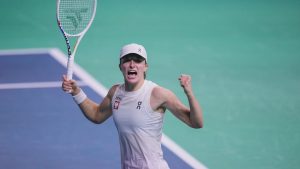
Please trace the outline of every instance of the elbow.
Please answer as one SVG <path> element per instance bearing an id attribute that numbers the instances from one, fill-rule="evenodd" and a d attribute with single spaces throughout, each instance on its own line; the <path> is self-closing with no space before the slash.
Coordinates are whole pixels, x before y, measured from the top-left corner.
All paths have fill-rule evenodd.
<path id="1" fill-rule="evenodd" d="M 103 123 L 99 121 L 91 121 L 92 123 L 97 124 L 97 125 Z"/>
<path id="2" fill-rule="evenodd" d="M 91 122 L 98 125 L 103 123 L 105 121 L 103 120 L 90 120 Z"/>
<path id="3" fill-rule="evenodd" d="M 96 117 L 92 118 L 90 117 L 86 117 L 88 120 L 94 124 L 99 124 L 103 123 L 103 120 L 95 118 Z"/>
<path id="4" fill-rule="evenodd" d="M 196 129 L 200 129 L 203 128 L 203 125 L 193 125 L 192 128 Z"/>
<path id="5" fill-rule="evenodd" d="M 200 123 L 195 123 L 191 125 L 192 128 L 197 129 L 203 128 L 203 123 L 202 122 Z"/>

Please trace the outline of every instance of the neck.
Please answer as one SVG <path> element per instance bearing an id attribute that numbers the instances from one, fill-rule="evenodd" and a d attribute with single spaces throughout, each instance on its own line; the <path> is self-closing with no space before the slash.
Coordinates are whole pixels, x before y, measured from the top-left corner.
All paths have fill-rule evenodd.
<path id="1" fill-rule="evenodd" d="M 130 83 L 129 83 L 125 81 L 125 90 L 131 92 L 131 91 L 135 91 L 139 89 L 143 86 L 145 80 L 144 79 L 134 84 Z"/>

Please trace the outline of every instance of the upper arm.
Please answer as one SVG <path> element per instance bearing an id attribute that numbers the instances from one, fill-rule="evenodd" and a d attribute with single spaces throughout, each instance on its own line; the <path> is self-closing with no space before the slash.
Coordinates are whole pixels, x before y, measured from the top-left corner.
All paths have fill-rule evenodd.
<path id="1" fill-rule="evenodd" d="M 161 87 L 157 87 L 153 90 L 152 94 L 154 99 L 157 100 L 158 104 L 165 109 L 167 109 L 176 117 L 188 125 L 191 126 L 190 116 L 190 109 L 183 104 L 172 91 L 169 90 Z"/>
<path id="2" fill-rule="evenodd" d="M 99 104 L 96 115 L 95 114 L 96 118 L 95 116 L 96 121 L 94 122 L 99 123 L 101 123 L 111 116 L 112 114 L 111 101 L 113 97 L 115 91 L 117 87 L 117 85 L 116 85 L 112 87 L 111 88 L 108 92 L 106 96 L 105 96 L 100 104 Z"/>

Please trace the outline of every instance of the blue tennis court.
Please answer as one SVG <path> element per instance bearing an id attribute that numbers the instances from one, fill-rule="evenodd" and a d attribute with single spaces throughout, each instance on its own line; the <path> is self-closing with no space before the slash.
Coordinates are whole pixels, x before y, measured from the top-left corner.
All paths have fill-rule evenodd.
<path id="1" fill-rule="evenodd" d="M 199 130 L 192 129 L 181 122 L 169 112 L 165 116 L 163 144 L 166 158 L 172 168 L 204 168 L 202 164 L 211 169 L 300 169 L 300 141 L 300 1 L 296 0 L 210 1 L 192 0 L 188 1 L 180 0 L 165 1 L 157 0 L 148 1 L 132 0 L 98 0 L 97 12 L 93 24 L 81 42 L 74 61 L 82 68 L 76 67 L 76 77 L 90 98 L 100 102 L 106 91 L 102 86 L 108 87 L 123 80 L 118 66 L 119 60 L 119 50 L 124 44 L 137 43 L 144 45 L 149 57 L 149 67 L 147 79 L 171 90 L 184 102 L 186 98 L 176 79 L 182 73 L 191 74 L 194 91 L 204 111 L 204 128 Z M 119 168 L 119 146 L 115 127 L 110 120 L 101 125 L 95 125 L 86 120 L 70 97 L 62 92 L 60 79 L 65 70 L 67 48 L 56 20 L 56 1 L 18 0 L 0 0 L 1 21 L 0 46 L 0 169 L 15 168 L 51 169 L 80 168 Z"/>
<path id="2" fill-rule="evenodd" d="M 65 61 L 65 57 L 56 49 L 43 50 L 9 51 L 1 52 L 0 57 L 0 163 L 0 168 L 6 168 L 15 169 L 19 168 L 28 169 L 38 168 L 49 169 L 63 169 L 103 168 L 105 169 L 110 168 L 115 169 L 120 168 L 120 159 L 118 137 L 112 118 L 100 125 L 95 125 L 87 120 L 69 95 L 64 93 L 61 89 L 61 84 L 60 80 L 66 69 L 62 63 Z M 188 154 L 178 154 L 178 147 L 173 149 L 170 141 L 165 135 L 163 148 L 165 157 L 168 162 L 170 167 L 174 169 L 205 168 L 201 163 L 187 158 Z M 91 99 L 100 102 L 106 90 L 88 74 L 76 65 L 74 77 Z"/>

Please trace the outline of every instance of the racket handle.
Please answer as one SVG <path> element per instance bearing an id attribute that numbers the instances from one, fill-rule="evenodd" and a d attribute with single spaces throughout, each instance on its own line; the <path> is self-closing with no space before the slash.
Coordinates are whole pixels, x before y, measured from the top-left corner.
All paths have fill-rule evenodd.
<path id="1" fill-rule="evenodd" d="M 67 68 L 67 79 L 70 80 L 71 80 L 73 75 L 73 70 L 74 58 L 75 57 L 72 56 L 68 57 Z"/>
<path id="2" fill-rule="evenodd" d="M 68 56 L 67 69 L 67 79 L 70 80 L 72 79 L 73 71 L 74 56 L 73 58 L 72 54 L 69 58 Z M 65 92 L 68 93 L 69 93 L 69 94 L 73 91 L 71 90 Z"/>

